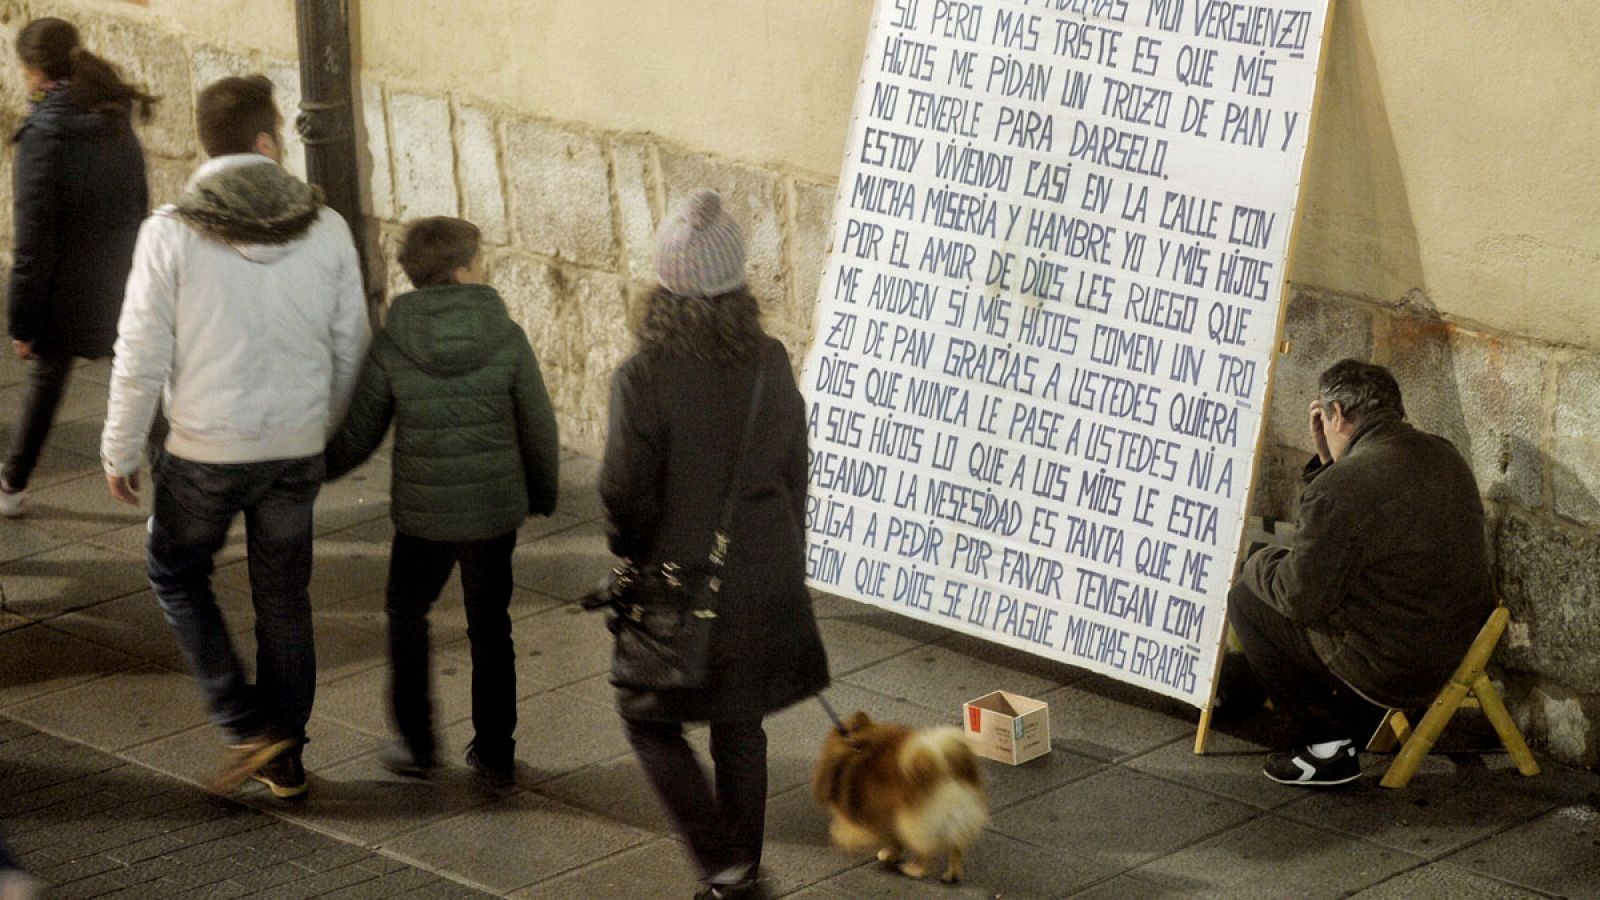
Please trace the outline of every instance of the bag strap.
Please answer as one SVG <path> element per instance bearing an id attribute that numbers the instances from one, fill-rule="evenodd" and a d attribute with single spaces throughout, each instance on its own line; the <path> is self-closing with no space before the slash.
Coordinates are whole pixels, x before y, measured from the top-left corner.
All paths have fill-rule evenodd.
<path id="1" fill-rule="evenodd" d="M 734 510 L 743 478 L 744 461 L 752 442 L 757 422 L 761 395 L 764 387 L 765 373 L 758 360 L 758 366 L 752 392 L 740 448 L 735 458 L 728 488 L 724 500 L 719 523 L 713 535 L 713 545 L 708 559 L 719 570 L 724 564 L 730 544 L 729 531 Z"/>

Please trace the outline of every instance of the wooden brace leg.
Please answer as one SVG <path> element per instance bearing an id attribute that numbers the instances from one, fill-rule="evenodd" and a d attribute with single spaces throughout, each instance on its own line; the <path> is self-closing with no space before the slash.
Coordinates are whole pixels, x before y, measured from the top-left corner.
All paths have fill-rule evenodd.
<path id="1" fill-rule="evenodd" d="M 1412 732 L 1411 726 L 1404 712 L 1398 709 L 1389 709 L 1366 747 L 1369 752 L 1380 753 L 1390 752 L 1398 743 L 1402 744 L 1408 739 Z"/>
<path id="2" fill-rule="evenodd" d="M 1468 692 L 1468 685 L 1452 680 L 1435 700 L 1411 736 L 1404 744 L 1379 784 L 1386 788 L 1403 788 L 1415 773 Z"/>
<path id="3" fill-rule="evenodd" d="M 1519 772 L 1525 776 L 1539 775 L 1540 769 L 1523 737 L 1487 675 L 1481 673 L 1473 683 L 1473 691 L 1483 712 L 1494 727 L 1508 753 L 1517 766 Z"/>

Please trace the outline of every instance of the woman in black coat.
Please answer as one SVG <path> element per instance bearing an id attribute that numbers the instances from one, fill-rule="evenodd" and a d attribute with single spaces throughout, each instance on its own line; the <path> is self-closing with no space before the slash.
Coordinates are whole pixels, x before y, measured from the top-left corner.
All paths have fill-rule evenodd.
<path id="1" fill-rule="evenodd" d="M 613 376 L 608 437 L 600 479 L 612 552 L 640 565 L 706 560 L 744 433 L 757 371 L 765 376 L 732 522 L 706 688 L 690 690 L 640 691 L 618 688 L 617 701 L 631 742 L 664 806 L 689 846 L 706 887 L 698 897 L 760 897 L 757 872 L 762 846 L 767 778 L 764 716 L 815 694 L 828 683 L 827 663 L 804 580 L 804 508 L 807 485 L 806 411 L 783 346 L 761 330 L 757 303 L 745 287 L 743 236 L 714 193 L 701 190 L 674 211 L 658 230 L 656 269 L 661 286 L 651 295 L 637 331 L 638 349 Z M 710 722 L 715 790 L 683 737 L 682 722 Z"/>
<path id="2" fill-rule="evenodd" d="M 137 103 L 147 120 L 152 98 L 122 82 L 111 67 L 82 48 L 75 27 L 59 18 L 40 18 L 25 25 L 16 41 L 32 109 L 15 136 L 14 257 L 9 289 L 9 329 L 14 351 L 31 364 L 23 404 L 0 475 L 0 515 L 21 516 L 27 484 L 52 425 L 74 358 L 98 358 L 110 355 L 138 229 L 149 208 L 143 155 L 130 123 L 131 108 Z"/>

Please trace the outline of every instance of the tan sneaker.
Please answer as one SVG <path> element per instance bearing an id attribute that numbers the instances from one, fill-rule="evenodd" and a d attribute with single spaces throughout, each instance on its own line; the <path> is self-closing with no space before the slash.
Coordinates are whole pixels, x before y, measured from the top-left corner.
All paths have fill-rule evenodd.
<path id="1" fill-rule="evenodd" d="M 303 764 L 301 749 L 297 747 L 280 755 L 251 774 L 250 778 L 266 786 L 275 797 L 287 800 L 304 799 L 309 786 Z"/>
<path id="2" fill-rule="evenodd" d="M 41 900 L 44 896 L 44 887 L 43 883 L 19 869 L 0 869 L 0 900 Z"/>
<path id="3" fill-rule="evenodd" d="M 221 794 L 230 792 L 251 775 L 270 763 L 284 753 L 296 747 L 298 743 L 295 739 L 281 737 L 271 734 L 262 734 L 239 743 L 227 745 L 221 769 L 206 786 L 210 791 Z"/>

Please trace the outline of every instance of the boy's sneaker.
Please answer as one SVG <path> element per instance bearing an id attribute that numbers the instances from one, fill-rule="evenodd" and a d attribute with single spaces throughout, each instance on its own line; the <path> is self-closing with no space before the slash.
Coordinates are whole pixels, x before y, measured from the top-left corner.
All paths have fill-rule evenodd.
<path id="1" fill-rule="evenodd" d="M 2 481 L 0 481 L 0 516 L 8 518 L 17 518 L 24 515 L 27 493 L 25 489 L 12 489 Z"/>
<path id="2" fill-rule="evenodd" d="M 1357 780 L 1362 774 L 1354 742 L 1344 741 L 1331 757 L 1323 758 L 1313 753 L 1309 747 L 1301 747 L 1295 750 L 1274 752 L 1268 755 L 1263 771 L 1268 778 L 1278 783 L 1302 786 L 1330 786 L 1344 784 Z"/>
<path id="3" fill-rule="evenodd" d="M 479 754 L 474 742 L 469 744 L 466 750 L 466 763 L 472 771 L 473 780 L 480 789 L 492 793 L 501 793 L 516 787 L 514 759 L 508 757 L 504 760 L 486 759 Z"/>
<path id="4" fill-rule="evenodd" d="M 220 794 L 230 792 L 249 777 L 289 751 L 297 749 L 299 742 L 293 738 L 286 738 L 270 733 L 264 733 L 234 744 L 227 745 L 221 769 L 207 784 L 207 789 Z"/>
<path id="5" fill-rule="evenodd" d="M 394 742 L 383 747 L 378 753 L 377 760 L 381 767 L 390 773 L 404 777 L 422 779 L 431 779 L 438 769 L 438 763 L 435 757 L 423 757 L 414 753 L 402 743 Z"/>
<path id="6" fill-rule="evenodd" d="M 302 760 L 302 751 L 300 745 L 281 754 L 251 774 L 250 778 L 266 786 L 274 796 L 280 799 L 301 799 L 308 792 L 308 783 Z"/>

